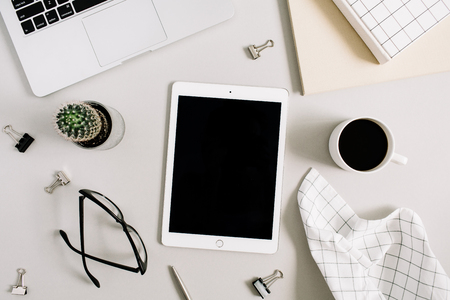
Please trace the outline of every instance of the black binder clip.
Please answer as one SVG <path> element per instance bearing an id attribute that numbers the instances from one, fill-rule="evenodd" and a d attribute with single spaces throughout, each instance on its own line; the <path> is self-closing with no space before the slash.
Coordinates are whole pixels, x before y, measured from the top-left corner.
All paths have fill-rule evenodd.
<path id="1" fill-rule="evenodd" d="M 275 46 L 274 45 L 274 43 L 272 40 L 268 40 L 265 44 L 262 45 L 257 47 L 254 45 L 249 46 L 248 48 L 252 56 L 255 60 L 260 57 L 260 52 L 266 48 Z"/>
<path id="2" fill-rule="evenodd" d="M 18 151 L 22 153 L 25 152 L 34 140 L 31 136 L 26 133 L 22 134 L 17 132 L 13 129 L 11 125 L 8 125 L 3 128 L 3 132 L 4 132 L 10 136 L 16 143 L 15 147 L 19 150 Z"/>
<path id="3" fill-rule="evenodd" d="M 258 278 L 260 279 L 253 281 L 253 285 L 262 298 L 263 299 L 271 293 L 269 289 L 270 286 L 277 280 L 281 278 L 283 278 L 283 274 L 280 270 L 276 270 L 273 274 L 268 276 L 264 278 Z"/>

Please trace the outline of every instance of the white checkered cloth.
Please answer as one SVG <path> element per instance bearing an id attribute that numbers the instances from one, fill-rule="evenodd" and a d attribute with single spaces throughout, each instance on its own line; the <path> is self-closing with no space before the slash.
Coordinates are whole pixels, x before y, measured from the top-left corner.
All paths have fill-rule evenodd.
<path id="1" fill-rule="evenodd" d="M 298 194 L 298 202 L 310 250 L 331 291 L 336 299 L 390 300 L 395 299 L 449 299 L 450 280 L 430 248 L 424 227 L 418 215 L 409 209 L 399 208 L 382 220 L 366 220 L 359 218 L 349 206 L 315 169 L 311 169 L 300 186 Z"/>

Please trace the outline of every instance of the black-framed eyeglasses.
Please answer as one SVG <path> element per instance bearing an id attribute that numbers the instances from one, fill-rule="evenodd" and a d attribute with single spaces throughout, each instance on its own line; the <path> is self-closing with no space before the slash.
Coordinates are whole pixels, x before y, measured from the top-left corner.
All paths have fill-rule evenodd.
<path id="1" fill-rule="evenodd" d="M 101 283 L 91 274 L 87 267 L 86 258 L 111 266 L 136 273 L 140 272 L 142 275 L 146 272 L 147 266 L 147 252 L 144 244 L 141 238 L 135 229 L 124 221 L 123 215 L 119 208 L 109 199 L 105 196 L 97 192 L 86 189 L 78 191 L 83 195 L 79 197 L 79 212 L 80 234 L 80 239 L 81 251 L 72 246 L 66 233 L 62 230 L 59 231 L 61 236 L 69 247 L 73 251 L 81 255 L 84 269 L 86 273 L 93 283 L 99 288 Z M 84 199 L 86 198 L 92 201 L 103 209 L 121 225 L 130 243 L 135 256 L 138 267 L 132 267 L 105 260 L 85 253 L 84 232 Z"/>

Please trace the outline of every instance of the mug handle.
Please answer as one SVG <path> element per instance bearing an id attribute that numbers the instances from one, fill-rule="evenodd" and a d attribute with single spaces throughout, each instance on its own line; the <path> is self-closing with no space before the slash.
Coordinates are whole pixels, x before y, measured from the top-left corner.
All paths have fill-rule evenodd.
<path id="1" fill-rule="evenodd" d="M 407 158 L 403 156 L 396 153 L 394 153 L 393 158 L 392 156 L 391 161 L 397 164 L 402 165 L 406 165 L 408 160 Z"/>

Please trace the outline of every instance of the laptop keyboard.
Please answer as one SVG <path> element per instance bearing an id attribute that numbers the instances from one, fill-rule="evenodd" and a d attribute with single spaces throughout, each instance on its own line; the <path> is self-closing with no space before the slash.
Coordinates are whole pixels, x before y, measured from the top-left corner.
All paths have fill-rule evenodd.
<path id="1" fill-rule="evenodd" d="M 109 0 L 45 0 L 41 1 L 29 0 L 11 0 L 17 14 L 18 19 L 21 23 L 24 34 L 29 34 L 33 32 L 44 28 L 55 23 L 96 6 Z"/>

